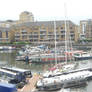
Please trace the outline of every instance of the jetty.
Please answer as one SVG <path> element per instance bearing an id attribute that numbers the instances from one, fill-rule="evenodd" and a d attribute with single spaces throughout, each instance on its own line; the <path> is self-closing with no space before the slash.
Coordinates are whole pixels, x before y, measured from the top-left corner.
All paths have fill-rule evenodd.
<path id="1" fill-rule="evenodd" d="M 32 78 L 27 78 L 26 81 L 27 79 L 27 83 L 23 88 L 19 89 L 18 88 L 18 92 L 35 92 L 36 88 L 36 86 L 35 88 L 36 84 L 40 77 L 40 75 L 36 74 L 34 74 Z"/>

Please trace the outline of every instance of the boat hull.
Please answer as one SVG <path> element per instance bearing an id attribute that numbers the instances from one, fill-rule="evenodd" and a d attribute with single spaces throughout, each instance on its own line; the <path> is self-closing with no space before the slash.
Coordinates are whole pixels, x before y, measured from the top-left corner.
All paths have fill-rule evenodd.
<path id="1" fill-rule="evenodd" d="M 48 85 L 44 86 L 36 87 L 39 91 L 54 91 L 59 90 L 63 88 L 73 88 L 78 87 L 76 88 L 81 87 L 83 87 L 87 85 L 87 84 L 86 80 L 81 80 L 83 81 L 73 81 L 66 83 L 58 83 L 54 85 Z"/>
<path id="2" fill-rule="evenodd" d="M 73 88 L 78 87 L 76 88 L 86 86 L 87 84 L 86 80 L 82 80 L 84 81 L 78 81 L 65 84 L 64 83 L 64 88 Z"/>
<path id="3" fill-rule="evenodd" d="M 59 83 L 55 84 L 54 84 L 43 86 L 38 86 L 40 87 L 36 86 L 36 88 L 40 91 L 53 91 L 60 90 L 63 85 L 62 85 Z"/>
<path id="4" fill-rule="evenodd" d="M 88 56 L 90 57 L 74 57 L 75 59 L 75 61 L 80 60 L 85 60 L 92 59 L 92 56 Z"/>
<path id="5" fill-rule="evenodd" d="M 46 78 L 43 77 L 43 79 L 39 81 L 38 80 L 37 87 L 39 90 L 50 91 L 54 91 L 58 89 L 66 88 L 77 87 L 82 87 L 87 85 L 88 80 L 92 80 L 92 69 L 90 68 L 83 68 L 85 69 L 80 69 L 65 73 L 64 73 L 60 75 L 50 77 Z"/>

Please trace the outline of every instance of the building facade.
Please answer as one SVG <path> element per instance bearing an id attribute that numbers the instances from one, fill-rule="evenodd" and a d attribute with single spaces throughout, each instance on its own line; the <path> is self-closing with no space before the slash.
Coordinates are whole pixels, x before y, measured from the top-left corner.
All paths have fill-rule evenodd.
<path id="1" fill-rule="evenodd" d="M 69 20 L 66 21 L 66 31 L 65 28 L 65 21 L 61 20 L 63 21 L 34 21 L 34 17 L 32 13 L 30 12 L 25 11 L 21 13 L 19 17 L 19 20 L 13 21 L 12 20 L 2 21 L 0 23 L 0 42 L 15 42 L 13 41 L 18 42 L 29 42 L 33 44 L 54 44 L 55 40 L 55 37 L 57 42 L 58 43 L 65 43 L 65 41 L 74 43 L 78 41 L 79 37 L 78 28 L 78 26 L 71 21 Z M 55 36 L 56 33 L 56 37 Z"/>
<path id="2" fill-rule="evenodd" d="M 13 40 L 14 38 L 14 36 L 12 34 L 15 32 L 12 32 L 10 28 L 2 27 L 0 27 L 0 43 L 9 43 L 15 40 Z"/>
<path id="3" fill-rule="evenodd" d="M 80 40 L 82 40 L 86 38 L 86 33 L 87 21 L 86 20 L 82 20 L 81 22 L 80 20 L 80 38 L 79 36 Z"/>
<path id="4" fill-rule="evenodd" d="M 40 43 L 45 44 L 47 44 L 52 43 L 52 45 L 55 41 L 55 29 L 56 31 L 56 39 L 57 43 L 60 43 L 65 41 L 65 37 L 67 41 L 70 40 L 73 42 L 77 42 L 78 38 L 78 34 L 77 25 L 76 25 L 70 21 L 67 21 L 66 24 L 68 25 L 66 25 L 67 27 L 65 31 L 65 22 L 63 21 L 55 21 L 56 25 L 56 30 L 55 28 L 54 21 L 40 21 L 38 22 L 28 22 L 15 25 L 12 27 L 12 31 L 14 32 L 14 37 L 16 42 L 25 41 L 36 44 L 42 44 Z M 66 36 L 65 34 L 66 32 Z"/>
<path id="5" fill-rule="evenodd" d="M 82 33 L 82 37 L 86 38 L 84 39 L 92 40 L 92 20 L 90 19 L 88 20 L 82 20 L 80 23 L 80 36 Z"/>
<path id="6" fill-rule="evenodd" d="M 34 17 L 32 13 L 27 11 L 22 12 L 19 16 L 19 23 L 30 22 L 34 22 Z"/>

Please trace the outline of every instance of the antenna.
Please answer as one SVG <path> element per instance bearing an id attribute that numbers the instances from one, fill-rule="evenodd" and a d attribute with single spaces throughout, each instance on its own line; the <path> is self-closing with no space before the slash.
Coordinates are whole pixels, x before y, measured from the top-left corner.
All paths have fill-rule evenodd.
<path id="1" fill-rule="evenodd" d="M 67 12 L 66 3 L 64 3 L 65 15 L 65 52 L 67 52 Z M 65 60 L 67 63 L 67 54 L 65 54 Z"/>
<path id="2" fill-rule="evenodd" d="M 55 62 L 57 66 L 57 57 L 56 46 L 57 45 L 56 40 L 56 21 L 54 21 L 54 30 L 55 42 Z"/>

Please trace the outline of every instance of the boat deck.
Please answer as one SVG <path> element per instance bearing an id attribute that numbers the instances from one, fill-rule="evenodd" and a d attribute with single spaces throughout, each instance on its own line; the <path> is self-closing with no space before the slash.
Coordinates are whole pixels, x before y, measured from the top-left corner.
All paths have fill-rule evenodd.
<path id="1" fill-rule="evenodd" d="M 35 86 L 37 81 L 39 80 L 40 76 L 38 74 L 34 74 L 32 78 L 27 78 L 27 82 L 28 82 L 22 89 L 18 89 L 18 92 L 34 92 L 36 90 Z"/>

